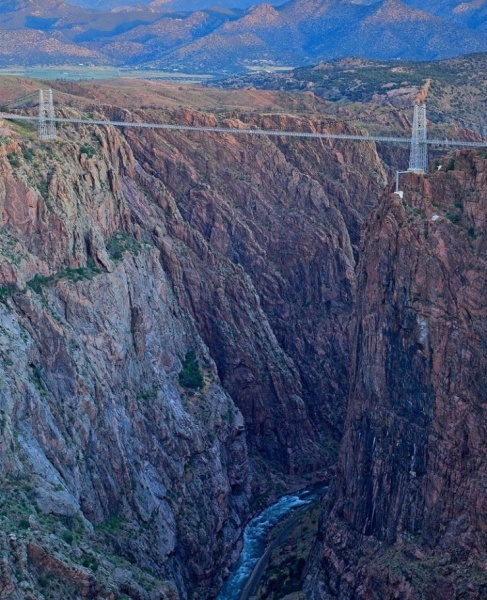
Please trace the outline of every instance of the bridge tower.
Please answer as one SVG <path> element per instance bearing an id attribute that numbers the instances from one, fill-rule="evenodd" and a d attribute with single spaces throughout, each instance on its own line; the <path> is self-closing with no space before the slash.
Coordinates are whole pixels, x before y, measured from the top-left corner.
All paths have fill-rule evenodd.
<path id="1" fill-rule="evenodd" d="M 48 140 L 57 138 L 53 100 L 52 89 L 47 90 L 39 90 L 39 123 L 38 132 L 40 140 Z"/>
<path id="2" fill-rule="evenodd" d="M 427 135 L 426 106 L 427 105 L 423 104 L 421 106 L 415 105 L 414 109 L 410 156 L 408 171 L 423 173 L 428 171 Z"/>

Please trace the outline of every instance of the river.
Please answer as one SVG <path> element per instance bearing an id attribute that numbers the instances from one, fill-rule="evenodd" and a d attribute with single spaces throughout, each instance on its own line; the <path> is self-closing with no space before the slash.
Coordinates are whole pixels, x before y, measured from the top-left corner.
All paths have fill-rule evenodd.
<path id="1" fill-rule="evenodd" d="M 270 532 L 275 526 L 296 509 L 312 502 L 326 491 L 327 487 L 322 484 L 281 498 L 273 505 L 269 507 L 249 522 L 245 530 L 243 548 L 239 558 L 226 581 L 216 600 L 239 600 L 239 599 L 256 564 L 264 553 Z"/>

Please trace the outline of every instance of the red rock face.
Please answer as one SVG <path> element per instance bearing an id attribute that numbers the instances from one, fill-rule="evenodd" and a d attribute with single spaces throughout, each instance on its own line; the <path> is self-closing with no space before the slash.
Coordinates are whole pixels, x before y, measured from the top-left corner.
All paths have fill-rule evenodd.
<path id="1" fill-rule="evenodd" d="M 363 236 L 357 287 L 360 291 L 353 337 L 354 349 L 350 400 L 339 464 L 339 476 L 327 504 L 321 530 L 322 541 L 317 545 L 310 568 L 309 592 L 312 598 L 481 598 L 486 591 L 487 512 L 484 493 L 487 474 L 485 455 L 487 378 L 486 257 L 487 160 L 464 152 L 450 162 L 444 160 L 441 170 L 424 177 L 409 175 L 403 178 L 404 201 L 388 192 L 368 220 Z"/>
<path id="2" fill-rule="evenodd" d="M 375 153 L 352 146 L 333 148 L 324 145 L 211 135 L 176 137 L 128 132 L 130 144 L 145 173 L 138 181 L 151 194 L 160 180 L 175 199 L 178 214 L 168 215 L 167 200 L 159 200 L 167 225 L 167 233 L 156 236 L 166 270 L 170 273 L 182 305 L 193 314 L 218 367 L 220 377 L 245 416 L 253 448 L 292 472 L 302 472 L 329 463 L 326 446 L 340 435 L 348 383 L 348 322 L 354 300 L 354 263 L 360 223 L 384 182 L 384 173 Z M 310 127 L 308 123 L 286 117 L 268 117 L 254 123 L 256 127 L 283 128 Z M 176 245 L 184 242 L 191 253 L 177 256 Z M 240 121 L 234 120 L 230 125 L 239 127 Z"/>
<path id="3" fill-rule="evenodd" d="M 329 145 L 214 135 L 137 133 L 81 129 L 47 148 L 32 141 L 30 149 L 10 135 L 7 146 L 0 144 L 0 374 L 1 380 L 0 501 L 24 509 L 9 513 L 9 526 L 21 532 L 14 544 L 0 535 L 4 563 L 0 575 L 0 599 L 21 586 L 14 564 L 22 557 L 22 575 L 38 596 L 45 578 L 54 578 L 59 600 L 75 593 L 107 594 L 111 590 L 141 599 L 182 597 L 205 598 L 219 587 L 222 572 L 236 556 L 243 527 L 252 512 L 250 503 L 258 494 L 271 495 L 320 477 L 334 462 L 343 424 L 349 377 L 348 325 L 355 301 L 355 271 L 360 225 L 385 184 L 384 172 L 373 145 Z M 194 393 L 179 386 L 181 362 L 189 348 L 195 349 L 204 374 L 205 389 Z M 254 119 L 256 126 L 316 127 L 288 117 Z M 213 117 L 182 110 L 177 120 L 212 122 Z M 91 567 L 93 560 L 101 565 L 98 574 Z"/>

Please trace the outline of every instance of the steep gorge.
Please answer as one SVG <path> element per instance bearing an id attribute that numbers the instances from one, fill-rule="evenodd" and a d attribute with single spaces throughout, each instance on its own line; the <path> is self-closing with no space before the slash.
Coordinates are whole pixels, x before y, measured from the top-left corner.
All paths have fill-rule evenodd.
<path id="1" fill-rule="evenodd" d="M 76 598 L 204 599 L 214 596 L 230 563 L 236 558 L 244 525 L 255 512 L 284 492 L 333 475 L 343 432 L 336 476 L 325 504 L 319 536 L 305 571 L 309 598 L 481 598 L 485 591 L 485 459 L 481 452 L 485 432 L 485 247 L 486 158 L 467 151 L 442 161 L 442 169 L 423 178 L 410 174 L 403 179 L 404 199 L 392 194 L 374 145 L 196 133 L 178 133 L 64 126 L 57 142 L 41 144 L 30 126 L 4 122 L 0 127 L 0 598 L 38 600 Z M 183 123 L 313 130 L 325 126 L 306 117 L 233 111 L 217 114 L 179 107 L 176 86 L 163 118 Z M 195 350 L 206 383 L 199 392 L 181 386 L 179 375 L 189 349 Z M 155 108 L 123 110 L 107 103 L 95 116 L 148 121 L 162 118 Z M 159 88 L 150 86 L 143 103 L 157 105 Z M 122 88 L 126 103 L 141 104 L 128 88 Z M 336 122 L 327 126 L 339 133 L 353 126 Z M 70 84 L 69 91 L 81 94 L 91 88 Z M 77 98 L 64 113 L 74 114 Z"/>
<path id="2" fill-rule="evenodd" d="M 60 141 L 40 145 L 29 128 L 3 123 L 0 151 L 1 402 L 2 552 L 0 598 L 128 597 L 133 598 L 205 598 L 220 586 L 222 572 L 238 549 L 242 527 L 258 505 L 278 493 L 320 478 L 334 463 L 343 425 L 349 377 L 348 325 L 355 299 L 355 270 L 361 223 L 385 185 L 385 173 L 373 146 L 272 141 L 260 138 L 123 132 L 110 129 L 64 129 Z M 194 392 L 178 385 L 182 358 L 194 347 L 206 381 L 203 390 Z M 287 116 L 251 117 L 257 126 L 314 127 L 314 123 Z M 215 117 L 184 109 L 173 115 L 188 122 L 211 122 Z M 106 107 L 106 115 L 121 111 Z"/>
<path id="3" fill-rule="evenodd" d="M 183 303 L 197 321 L 218 368 L 220 378 L 243 413 L 250 432 L 250 446 L 291 472 L 308 471 L 330 461 L 316 443 L 333 446 L 341 435 L 348 384 L 348 349 L 347 326 L 354 300 L 354 268 L 361 221 L 385 182 L 385 174 L 373 148 L 333 148 L 318 144 L 276 142 L 192 134 L 193 140 L 165 140 L 150 134 L 137 138 L 129 131 L 129 142 L 149 175 L 161 177 L 175 199 L 184 219 L 218 255 L 218 269 L 209 260 L 199 261 L 192 278 L 185 281 Z M 257 127 L 306 128 L 310 124 L 291 117 L 265 117 L 256 121 L 248 114 L 245 118 Z M 255 293 L 263 315 L 251 316 L 261 330 L 257 339 L 249 339 L 246 315 L 238 314 L 254 306 Z M 198 122 L 196 115 L 179 114 L 178 122 Z M 221 273 L 222 265 L 232 265 L 238 275 L 230 278 L 228 272 Z M 228 310 L 227 295 L 235 295 L 239 302 Z M 178 230 L 170 230 L 171 240 L 180 238 Z M 170 272 L 171 255 L 162 258 Z M 228 124 L 239 127 L 240 122 L 235 119 Z"/>

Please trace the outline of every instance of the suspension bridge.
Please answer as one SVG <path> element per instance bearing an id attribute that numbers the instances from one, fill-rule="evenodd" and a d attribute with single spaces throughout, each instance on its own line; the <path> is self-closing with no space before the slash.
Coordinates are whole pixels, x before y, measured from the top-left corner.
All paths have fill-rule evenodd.
<path id="1" fill-rule="evenodd" d="M 427 127 L 426 108 L 425 104 L 414 106 L 412 134 L 410 138 L 366 135 L 356 135 L 310 132 L 266 129 L 240 128 L 234 128 L 214 126 L 196 126 L 179 124 L 138 122 L 56 117 L 55 114 L 52 89 L 38 91 L 38 103 L 39 109 L 38 116 L 0 112 L 0 118 L 8 120 L 21 120 L 38 122 L 38 134 L 40 140 L 51 140 L 57 138 L 57 125 L 66 124 L 80 124 L 90 126 L 107 126 L 176 131 L 192 131 L 222 133 L 237 135 L 252 135 L 275 137 L 302 138 L 326 140 L 338 140 L 361 141 L 406 144 L 410 144 L 409 172 L 424 173 L 428 171 L 428 146 L 487 148 L 487 141 L 473 141 L 429 139 L 427 135 Z M 5 105 L 24 102 L 35 94 L 30 94 L 26 97 L 11 101 Z"/>

